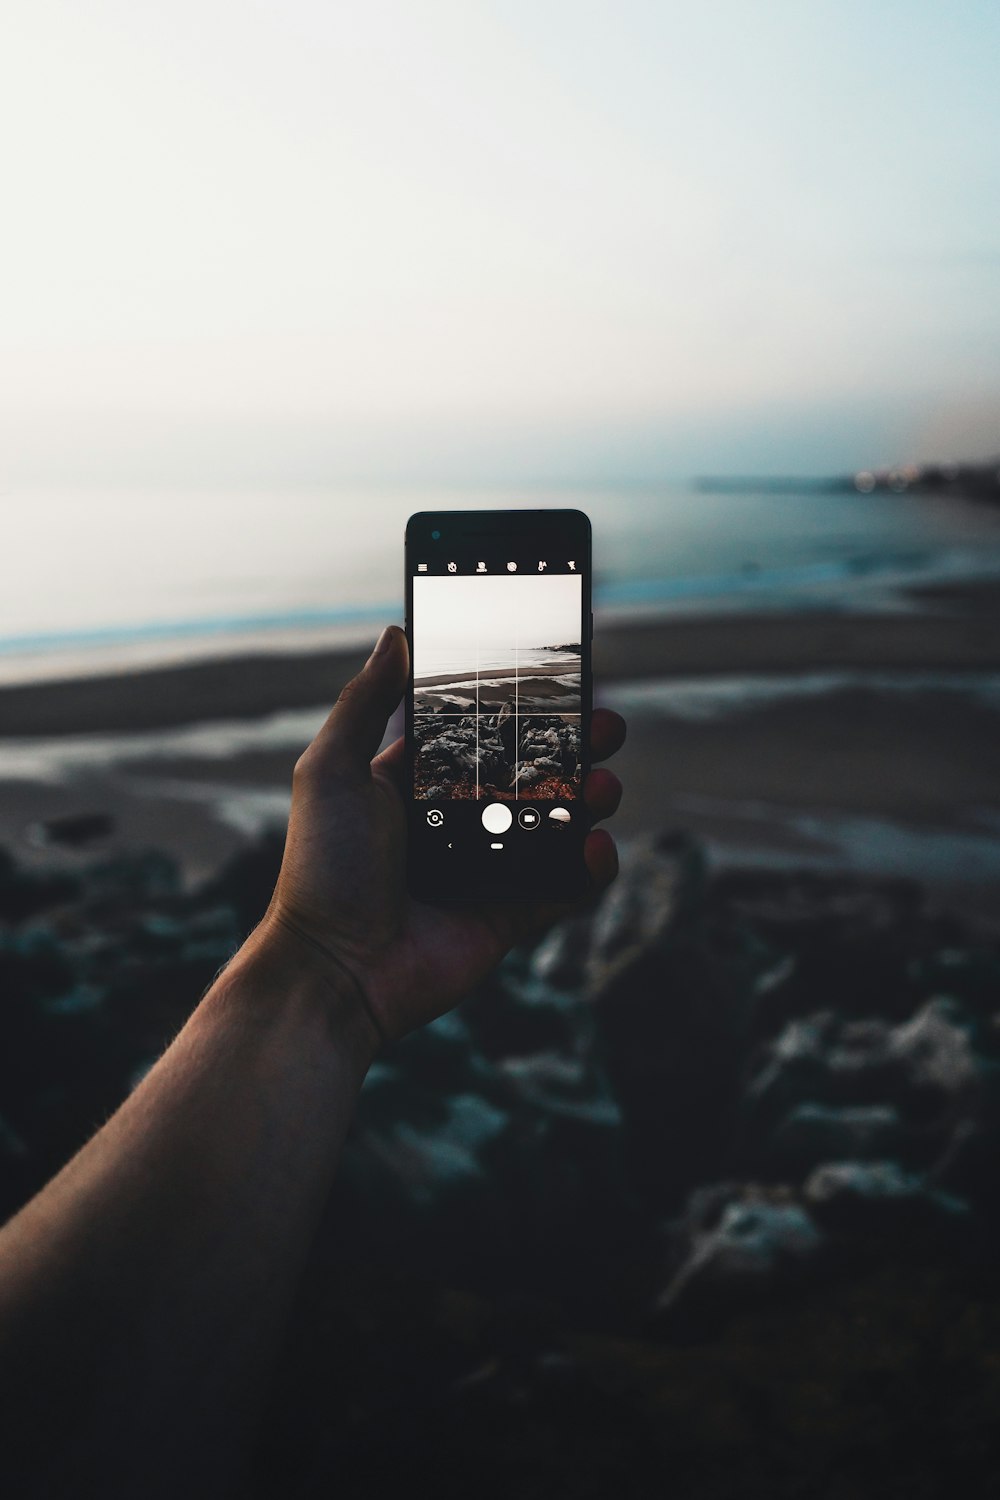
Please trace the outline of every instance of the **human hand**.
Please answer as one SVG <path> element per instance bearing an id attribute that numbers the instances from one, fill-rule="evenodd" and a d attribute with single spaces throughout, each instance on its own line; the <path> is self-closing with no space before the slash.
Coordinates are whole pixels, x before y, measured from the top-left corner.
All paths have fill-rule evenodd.
<path id="1" fill-rule="evenodd" d="M 263 935 L 279 932 L 285 947 L 291 933 L 310 963 L 320 963 L 339 984 L 350 978 L 383 1042 L 393 1039 L 449 1010 L 518 942 L 574 910 L 574 903 L 492 904 L 463 908 L 435 906 L 415 900 L 406 890 L 403 740 L 375 756 L 389 717 L 400 701 L 408 673 L 408 645 L 399 627 L 387 627 L 363 670 L 345 687 L 322 729 L 297 762 L 287 840 L 278 883 L 262 927 Z M 583 851 L 595 888 L 600 889 L 616 876 L 618 864 L 614 841 L 605 830 L 590 831 Z M 621 784 L 611 771 L 596 768 L 585 780 L 584 799 L 593 819 L 609 817 L 620 803 Z M 599 708 L 592 716 L 592 760 L 605 760 L 625 742 L 625 722 L 619 715 Z"/>

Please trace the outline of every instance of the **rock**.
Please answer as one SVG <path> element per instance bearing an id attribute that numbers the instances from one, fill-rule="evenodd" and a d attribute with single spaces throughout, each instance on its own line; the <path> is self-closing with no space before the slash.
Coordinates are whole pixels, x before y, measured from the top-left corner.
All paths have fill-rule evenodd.
<path id="1" fill-rule="evenodd" d="M 60 844 L 73 849 L 80 848 L 108 837 L 114 831 L 115 821 L 109 814 L 102 812 L 68 815 L 47 820 L 35 826 L 37 841 L 44 844 Z"/>
<path id="2" fill-rule="evenodd" d="M 386 1060 L 415 1085 L 439 1091 L 453 1092 L 472 1082 L 472 1041 L 467 1023 L 458 1012 L 449 1012 L 424 1027 L 412 1032 L 384 1054 Z"/>
<path id="3" fill-rule="evenodd" d="M 889 1052 L 904 1066 L 913 1087 L 938 1091 L 953 1098 L 975 1087 L 979 1071 L 971 1042 L 971 1020 L 956 1001 L 934 997 L 918 1010 L 910 1020 L 894 1029 L 889 1039 Z"/>
<path id="4" fill-rule="evenodd" d="M 55 870 L 40 872 L 28 871 L 18 864 L 6 849 L 0 847 L 0 920 L 17 924 L 35 915 L 76 899 L 82 886 L 78 874 Z"/>
<path id="5" fill-rule="evenodd" d="M 743 1145 L 746 1162 L 757 1172 L 798 1174 L 826 1160 L 863 1160 L 888 1156 L 929 1169 L 963 1119 L 980 1117 L 996 1093 L 996 1115 L 1000 1125 L 1000 1064 L 992 1058 L 984 1036 L 988 1027 L 957 1000 L 932 996 L 896 1025 L 882 1018 L 846 1019 L 827 1011 L 788 1022 L 776 1038 L 757 1050 L 751 1061 L 743 1095 Z"/>
<path id="6" fill-rule="evenodd" d="M 412 1238 L 412 1254 L 426 1256 L 442 1253 L 441 1237 L 451 1226 L 457 1233 L 466 1214 L 471 1239 L 476 1239 L 473 1217 L 481 1212 L 490 1176 L 483 1154 L 510 1126 L 509 1115 L 477 1094 L 462 1094 L 424 1101 L 424 1108 L 411 1109 L 414 1088 L 398 1074 L 384 1079 L 373 1089 L 376 1109 L 363 1097 L 344 1164 L 344 1189 L 357 1198 L 355 1231 L 365 1240 L 390 1246 L 401 1233 Z M 390 1089 L 396 1110 L 388 1111 L 378 1097 Z"/>
<path id="7" fill-rule="evenodd" d="M 535 774 L 535 779 L 541 779 L 547 776 L 559 774 L 562 770 L 561 761 L 548 756 L 539 756 L 533 761 L 532 770 Z"/>
<path id="8" fill-rule="evenodd" d="M 605 993 L 655 963 L 659 950 L 670 935 L 685 898 L 691 899 L 691 888 L 700 886 L 705 874 L 700 854 L 691 842 L 679 836 L 669 836 L 645 847 L 634 849 L 618 880 L 605 892 L 592 922 L 588 958 L 587 989 L 590 998 L 599 1003 Z"/>
<path id="9" fill-rule="evenodd" d="M 663 1329 L 707 1327 L 721 1316 L 785 1282 L 795 1280 L 815 1268 L 827 1240 L 807 1209 L 782 1190 L 770 1190 L 752 1185 L 721 1187 L 713 1201 L 703 1193 L 692 1203 L 692 1220 L 681 1219 L 672 1228 L 673 1239 L 686 1243 L 687 1253 L 655 1304 L 654 1316 Z M 705 1224 L 706 1211 L 715 1209 L 714 1222 Z"/>
<path id="10" fill-rule="evenodd" d="M 550 1116 L 573 1121 L 582 1126 L 617 1132 L 621 1122 L 621 1111 L 598 1075 L 583 1059 L 567 1057 L 564 1053 L 544 1052 L 525 1057 L 505 1058 L 498 1066 L 499 1078 L 509 1085 L 517 1098 Z"/>
<path id="11" fill-rule="evenodd" d="M 76 970 L 70 956 L 52 932 L 43 927 L 36 927 L 17 934 L 0 935 L 0 993 L 8 1006 L 56 997 L 73 988 L 76 978 Z"/>
<path id="12" fill-rule="evenodd" d="M 744 1103 L 760 1117 L 773 1119 L 804 1098 L 826 1098 L 829 1092 L 829 1051 L 831 1039 L 836 1034 L 837 1024 L 834 1013 L 826 1011 L 789 1021 L 776 1039 L 759 1052 L 756 1070 L 752 1067 L 744 1091 Z"/>
<path id="13" fill-rule="evenodd" d="M 590 918 L 580 918 L 559 923 L 546 934 L 531 955 L 531 974 L 543 984 L 562 991 L 574 990 L 582 986 L 588 955 L 588 944 L 590 933 Z"/>
<path id="14" fill-rule="evenodd" d="M 751 1006 L 744 951 L 738 946 L 706 941 L 697 921 L 687 917 L 696 904 L 704 867 L 687 841 L 666 838 L 634 855 L 623 877 L 605 894 L 594 916 L 584 989 L 597 1013 L 601 1049 L 613 1090 L 622 1108 L 635 1190 L 653 1195 L 663 1211 L 670 1211 L 694 1185 L 721 1174 L 733 1128 L 737 1088 Z M 661 1143 L 684 1141 L 684 1150 L 665 1151 Z"/>
<path id="15" fill-rule="evenodd" d="M 253 929 L 264 915 L 274 889 L 280 869 L 285 839 L 284 830 L 274 830 L 265 834 L 226 861 L 217 875 L 204 883 L 196 894 L 196 904 L 200 906 L 228 905 L 234 913 L 238 930 L 244 935 Z"/>
<path id="16" fill-rule="evenodd" d="M 796 1106 L 781 1120 L 770 1138 L 775 1170 L 789 1172 L 796 1177 L 816 1164 L 827 1161 L 864 1160 L 883 1158 L 899 1150 L 904 1138 L 901 1119 L 896 1109 L 886 1105 L 836 1107 L 815 1103 L 803 1103 Z"/>
<path id="17" fill-rule="evenodd" d="M 944 1221 L 951 1227 L 963 1227 L 968 1215 L 968 1206 L 962 1199 L 930 1186 L 924 1174 L 906 1171 L 892 1159 L 863 1162 L 854 1161 L 825 1163 L 811 1174 L 804 1187 L 804 1198 L 815 1216 L 828 1231 L 855 1237 L 890 1233 L 905 1236 Z"/>
<path id="18" fill-rule="evenodd" d="M 148 850 L 134 853 L 122 854 L 89 866 L 85 873 L 85 893 L 87 904 L 96 916 L 99 910 L 106 912 L 115 906 L 133 910 L 141 901 L 157 901 L 177 896 L 181 889 L 181 875 L 176 861 L 160 851 Z"/>
<path id="19" fill-rule="evenodd" d="M 595 1027 L 593 1014 L 577 995 L 558 990 L 544 980 L 531 975 L 515 976 L 508 965 L 463 1006 L 463 1013 L 468 1019 L 480 1054 L 492 1064 L 501 1058 L 524 1056 L 547 1050 L 558 1049 L 572 1055 L 578 1048 L 592 1045 Z"/>

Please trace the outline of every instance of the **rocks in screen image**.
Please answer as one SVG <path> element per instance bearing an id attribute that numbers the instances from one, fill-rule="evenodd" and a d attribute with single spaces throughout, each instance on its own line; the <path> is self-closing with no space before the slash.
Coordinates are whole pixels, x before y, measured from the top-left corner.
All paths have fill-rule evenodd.
<path id="1" fill-rule="evenodd" d="M 478 725 L 475 717 L 418 716 L 415 720 L 415 796 L 422 798 L 473 798 L 477 795 L 490 798 L 522 796 L 551 800 L 570 799 L 578 794 L 580 783 L 580 718 L 558 715 L 519 716 L 506 704 L 496 714 L 479 716 Z"/>

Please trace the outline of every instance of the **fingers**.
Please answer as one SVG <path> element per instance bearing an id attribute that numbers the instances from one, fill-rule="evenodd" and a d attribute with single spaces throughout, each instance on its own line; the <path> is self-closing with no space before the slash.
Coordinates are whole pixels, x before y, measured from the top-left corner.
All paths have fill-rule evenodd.
<path id="1" fill-rule="evenodd" d="M 405 769 L 405 740 L 401 737 L 393 742 L 377 755 L 372 763 L 372 772 L 384 772 L 398 787 L 402 792 Z"/>
<path id="2" fill-rule="evenodd" d="M 626 723 L 622 716 L 612 710 L 598 708 L 593 711 L 591 723 L 591 759 L 595 762 L 605 760 L 615 753 L 624 744 L 626 736 Z"/>
<path id="3" fill-rule="evenodd" d="M 405 685 L 408 671 L 408 649 L 405 634 L 399 627 L 389 626 L 384 630 L 364 667 L 343 689 L 327 720 L 303 758 L 323 771 L 367 771 L 383 737 L 388 719 L 398 704 Z"/>
<path id="4" fill-rule="evenodd" d="M 597 769 L 589 774 L 584 784 L 584 801 L 591 815 L 592 821 L 598 821 L 614 814 L 620 803 L 622 795 L 622 786 L 617 776 L 607 769 Z"/>
<path id="5" fill-rule="evenodd" d="M 602 829 L 591 832 L 587 837 L 584 847 L 585 861 L 593 883 L 598 890 L 602 890 L 614 880 L 618 873 L 619 865 L 617 849 L 614 840 L 608 832 Z"/>

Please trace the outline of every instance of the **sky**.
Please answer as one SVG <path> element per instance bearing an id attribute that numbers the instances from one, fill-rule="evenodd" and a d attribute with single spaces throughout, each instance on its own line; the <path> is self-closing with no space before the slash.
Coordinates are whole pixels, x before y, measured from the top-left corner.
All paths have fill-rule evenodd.
<path id="1" fill-rule="evenodd" d="M 476 646 L 490 652 L 493 666 L 502 650 L 513 651 L 516 644 L 527 648 L 570 644 L 579 640 L 581 625 L 581 579 L 572 574 L 530 575 L 520 573 L 514 576 L 413 576 L 415 675 L 443 670 L 442 662 L 452 663 L 446 670 L 464 670 L 474 658 Z"/>
<path id="2" fill-rule="evenodd" d="M 1000 7 L 992 0 L 705 0 L 680 5 L 669 0 L 364 0 L 169 0 L 6 0 L 0 70 L 0 491 L 109 485 L 263 490 L 354 482 L 602 482 L 704 473 L 826 473 L 906 459 L 1000 451 Z"/>

